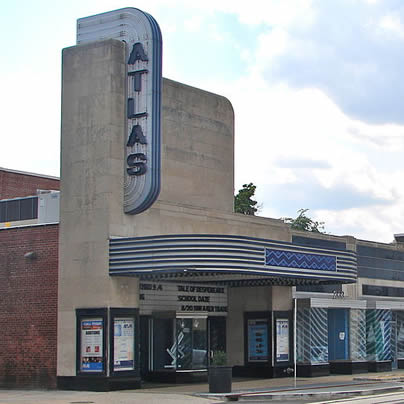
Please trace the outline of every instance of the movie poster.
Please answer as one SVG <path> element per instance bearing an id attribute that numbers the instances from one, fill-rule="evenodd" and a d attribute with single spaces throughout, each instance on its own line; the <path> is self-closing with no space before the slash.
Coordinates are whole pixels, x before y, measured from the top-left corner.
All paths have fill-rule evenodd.
<path id="1" fill-rule="evenodd" d="M 276 361 L 278 362 L 285 361 L 289 361 L 289 319 L 276 319 Z"/>
<path id="2" fill-rule="evenodd" d="M 91 319 L 85 319 L 81 320 L 81 364 L 80 368 L 82 372 L 101 372 L 104 370 L 103 355 L 103 318 L 93 318 Z"/>
<path id="3" fill-rule="evenodd" d="M 134 325 L 134 318 L 114 318 L 114 371 L 130 371 L 135 369 L 134 354 L 134 338 L 135 334 Z"/>
<path id="4" fill-rule="evenodd" d="M 250 319 L 252 320 L 248 320 L 248 361 L 252 362 L 267 361 L 269 360 L 268 343 L 268 319 L 258 319 L 254 320 Z"/>

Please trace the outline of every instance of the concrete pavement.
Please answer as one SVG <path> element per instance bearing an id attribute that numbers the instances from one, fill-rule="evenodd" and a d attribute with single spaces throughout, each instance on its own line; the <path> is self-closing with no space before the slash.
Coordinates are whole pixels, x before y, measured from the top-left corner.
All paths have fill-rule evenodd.
<path id="1" fill-rule="evenodd" d="M 0 390 L 0 403 L 3 404 L 145 404 L 159 404 L 163 403 L 172 404 L 202 404 L 217 403 L 217 400 L 200 398 L 184 394 L 168 394 L 163 392 L 157 393 L 145 393 L 140 390 L 134 390 L 114 392 L 85 392 L 59 391 L 57 390 L 51 391 Z"/>
<path id="2" fill-rule="evenodd" d="M 397 370 L 392 372 L 375 374 L 371 373 L 359 375 L 337 375 L 315 378 L 297 378 L 296 389 L 293 378 L 271 379 L 234 379 L 233 382 L 231 395 L 208 394 L 208 384 L 185 384 L 181 385 L 153 384 L 145 384 L 141 390 L 129 390 L 113 392 L 85 392 L 52 390 L 48 391 L 28 390 L 0 390 L 0 404 L 7 404 L 133 404 L 148 403 L 187 404 L 191 403 L 200 404 L 216 403 L 230 399 L 242 401 L 247 400 L 289 400 L 310 399 L 317 400 L 356 395 L 373 394 L 400 390 L 404 389 L 404 383 L 399 383 L 402 377 L 404 381 L 404 370 Z"/>

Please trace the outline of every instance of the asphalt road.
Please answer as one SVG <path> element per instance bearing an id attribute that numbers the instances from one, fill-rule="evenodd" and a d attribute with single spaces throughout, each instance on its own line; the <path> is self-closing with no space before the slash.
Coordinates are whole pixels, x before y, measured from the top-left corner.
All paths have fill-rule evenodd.
<path id="1" fill-rule="evenodd" d="M 359 396 L 334 400 L 314 400 L 311 398 L 288 400 L 273 400 L 273 399 L 240 401 L 240 403 L 244 402 L 250 404 L 276 403 L 289 404 L 294 404 L 298 403 L 307 404 L 371 404 L 404 404 L 404 392 L 397 392 L 395 393 L 388 393 L 375 395 Z M 224 404 L 229 402 L 220 402 L 220 404 Z"/>
<path id="2" fill-rule="evenodd" d="M 387 393 L 378 395 L 360 396 L 344 399 L 324 401 L 316 402 L 316 404 L 320 403 L 323 404 L 343 404 L 347 403 L 364 404 L 395 404 L 404 403 L 404 392 L 396 392 L 394 393 Z"/>

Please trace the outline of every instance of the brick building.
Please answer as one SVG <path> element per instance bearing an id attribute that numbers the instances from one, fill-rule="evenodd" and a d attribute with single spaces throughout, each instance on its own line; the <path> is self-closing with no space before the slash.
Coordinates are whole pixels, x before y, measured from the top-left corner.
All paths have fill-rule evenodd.
<path id="1" fill-rule="evenodd" d="M 58 235 L 59 227 L 57 214 L 45 215 L 47 208 L 58 204 L 58 192 L 51 192 L 59 189 L 59 178 L 21 172 L 0 168 L 0 321 L 0 387 L 37 387 L 54 388 L 56 384 L 57 279 L 58 261 Z"/>

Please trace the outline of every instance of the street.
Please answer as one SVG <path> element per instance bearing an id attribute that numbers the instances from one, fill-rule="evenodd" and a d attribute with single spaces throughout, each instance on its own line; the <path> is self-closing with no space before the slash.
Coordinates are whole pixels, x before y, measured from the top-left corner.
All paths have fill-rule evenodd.
<path id="1" fill-rule="evenodd" d="M 336 403 L 340 404 L 345 403 L 351 403 L 364 404 L 369 403 L 373 404 L 382 403 L 404 403 L 404 392 L 395 392 L 393 393 L 387 393 L 378 395 L 360 396 L 344 399 L 324 401 L 317 402 L 315 403 L 327 404 Z"/>
<path id="2" fill-rule="evenodd" d="M 359 396 L 347 398 L 332 400 L 313 400 L 313 398 L 307 398 L 287 400 L 288 399 L 276 400 L 272 399 L 256 400 L 248 400 L 248 404 L 261 404 L 267 402 L 282 402 L 282 404 L 293 404 L 297 403 L 310 404 L 346 404 L 350 403 L 361 404 L 395 404 L 404 403 L 404 392 L 395 392 L 393 393 L 389 393 L 374 395 Z M 224 400 L 221 404 L 225 404 Z"/>

